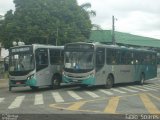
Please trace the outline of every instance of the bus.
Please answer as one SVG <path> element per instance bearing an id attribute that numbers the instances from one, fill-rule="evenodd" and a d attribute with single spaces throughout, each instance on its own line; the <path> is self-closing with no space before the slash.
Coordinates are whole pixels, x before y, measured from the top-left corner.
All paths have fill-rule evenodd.
<path id="1" fill-rule="evenodd" d="M 55 88 L 59 87 L 62 80 L 62 73 L 64 54 L 63 49 L 64 51 L 64 46 L 40 45 L 42 44 L 34 44 L 30 45 L 27 45 L 11 47 L 9 50 L 9 91 L 11 91 L 12 87 L 28 86 L 32 89 L 36 89 L 40 87 L 41 86 L 48 86 L 54 88 Z"/>
<path id="2" fill-rule="evenodd" d="M 156 52 L 142 49 L 128 48 L 123 46 L 113 45 L 108 45 L 100 43 L 92 43 L 79 42 L 75 43 L 70 43 L 65 45 L 64 48 L 64 68 L 62 78 L 63 82 L 70 84 L 78 84 L 83 87 L 95 85 L 105 85 L 105 87 L 109 89 L 109 88 L 113 87 L 114 84 L 120 83 L 124 83 L 135 82 L 140 84 L 143 85 L 144 81 L 153 78 L 157 76 L 157 57 Z"/>

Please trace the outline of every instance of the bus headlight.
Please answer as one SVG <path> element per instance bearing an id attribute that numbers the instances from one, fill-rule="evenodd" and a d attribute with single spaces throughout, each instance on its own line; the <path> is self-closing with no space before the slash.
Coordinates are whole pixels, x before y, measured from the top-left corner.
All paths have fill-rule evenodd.
<path id="1" fill-rule="evenodd" d="M 90 77 L 94 77 L 95 75 L 95 73 L 92 73 L 88 76 Z"/>
<path id="2" fill-rule="evenodd" d="M 28 78 L 27 76 L 27 80 L 29 80 L 33 78 L 34 76 L 34 74 L 30 75 Z"/>
<path id="3" fill-rule="evenodd" d="M 90 73 L 89 77 L 95 77 L 95 69 L 94 71 Z"/>
<path id="4" fill-rule="evenodd" d="M 68 77 L 67 76 L 63 70 L 62 74 L 64 77 Z"/>

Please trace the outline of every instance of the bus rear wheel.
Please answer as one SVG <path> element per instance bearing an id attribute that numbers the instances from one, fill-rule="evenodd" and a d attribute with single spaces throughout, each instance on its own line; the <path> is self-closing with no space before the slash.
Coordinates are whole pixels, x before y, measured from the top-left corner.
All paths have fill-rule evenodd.
<path id="1" fill-rule="evenodd" d="M 109 89 L 113 87 L 114 81 L 114 79 L 113 78 L 110 74 L 107 78 L 105 86 L 105 88 Z"/>
<path id="2" fill-rule="evenodd" d="M 60 87 L 61 79 L 59 75 L 55 75 L 52 79 L 52 88 L 55 89 L 59 88 Z"/>

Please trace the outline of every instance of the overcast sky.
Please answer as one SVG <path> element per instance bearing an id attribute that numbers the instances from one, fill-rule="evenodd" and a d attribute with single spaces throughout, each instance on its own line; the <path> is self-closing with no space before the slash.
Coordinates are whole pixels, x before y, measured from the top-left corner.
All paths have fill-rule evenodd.
<path id="1" fill-rule="evenodd" d="M 125 32 L 138 35 L 156 38 L 160 39 L 160 0 L 78 0 L 78 4 L 87 3 L 87 2 L 91 3 L 92 7 L 91 9 L 96 11 L 96 16 L 91 18 L 93 24 L 97 24 L 101 26 L 103 30 L 104 29 L 107 30 L 112 28 L 112 16 L 114 15 L 117 20 L 116 22 L 115 20 L 115 29 L 116 31 Z M 0 15 L 6 14 L 6 10 L 7 11 L 14 8 L 13 0 L 0 0 Z"/>

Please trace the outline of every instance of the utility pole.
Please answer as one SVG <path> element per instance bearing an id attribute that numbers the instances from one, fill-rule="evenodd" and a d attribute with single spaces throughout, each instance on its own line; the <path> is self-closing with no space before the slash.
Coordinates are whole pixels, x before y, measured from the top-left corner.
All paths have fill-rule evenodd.
<path id="1" fill-rule="evenodd" d="M 114 26 L 115 22 L 115 18 L 116 17 L 112 16 L 112 44 L 115 45 L 116 44 L 115 35 L 115 24 Z"/>

